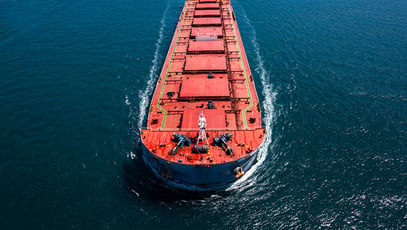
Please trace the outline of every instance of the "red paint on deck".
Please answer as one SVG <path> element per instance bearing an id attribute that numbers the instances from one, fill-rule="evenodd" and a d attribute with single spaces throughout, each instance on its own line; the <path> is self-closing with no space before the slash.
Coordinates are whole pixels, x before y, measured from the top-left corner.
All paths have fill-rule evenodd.
<path id="1" fill-rule="evenodd" d="M 218 8 L 220 7 L 219 3 L 199 3 L 197 4 L 196 5 L 196 9 L 213 9 Z"/>
<path id="2" fill-rule="evenodd" d="M 211 148 L 210 154 L 191 154 L 190 147 L 186 147 L 178 149 L 178 153 L 172 156 L 168 153 L 178 144 L 171 141 L 172 135 L 181 132 L 167 131 L 163 131 L 157 134 L 148 130 L 143 130 L 141 137 L 146 147 L 154 152 L 157 157 L 165 159 L 171 162 L 178 162 L 179 159 L 182 159 L 182 163 L 188 165 L 203 165 L 201 164 L 210 165 L 219 164 L 236 160 L 246 156 L 261 144 L 264 136 L 263 130 L 259 129 L 257 130 L 245 131 L 227 130 L 227 132 L 232 134 L 233 136 L 232 140 L 227 143 L 233 150 L 234 156 L 227 155 L 223 149 L 216 147 Z M 180 128 L 184 130 L 181 134 L 191 137 L 195 137 L 198 130 L 193 124 L 197 122 L 200 110 L 188 112 L 189 116 L 188 124 L 191 124 L 191 127 L 187 126 Z M 226 132 L 211 128 L 211 129 L 208 133 L 209 135 L 208 142 L 212 143 L 213 139 Z M 218 124 L 208 124 L 208 126 L 221 126 L 225 130 L 229 127 Z M 211 162 L 206 159 L 207 155 L 211 157 L 213 161 Z M 192 155 L 196 156 L 196 158 L 188 158 Z M 204 110 L 205 115 L 209 110 Z M 221 122 L 220 118 L 217 122 Z M 198 159 L 202 156 L 202 160 Z"/>
<path id="3" fill-rule="evenodd" d="M 220 10 L 196 10 L 195 13 L 195 17 L 204 16 L 220 16 Z"/>
<path id="4" fill-rule="evenodd" d="M 188 79 L 183 80 L 181 89 L 179 97 L 182 98 L 197 97 L 213 99 L 220 98 L 218 97 L 224 98 L 228 98 L 230 95 L 229 88 L 228 79 L 224 78 L 220 79 L 220 78 L 216 79 L 202 78 L 194 78 Z"/>
<path id="5" fill-rule="evenodd" d="M 205 17 L 203 18 L 194 18 L 192 26 L 210 26 L 221 25 L 221 18 L 217 17 Z"/>
<path id="6" fill-rule="evenodd" d="M 186 61 L 184 70 L 187 71 L 226 71 L 227 68 L 226 63 L 226 59 L 225 55 L 189 55 L 186 57 Z"/>
<path id="7" fill-rule="evenodd" d="M 244 157 L 260 146 L 264 139 L 265 130 L 261 125 L 261 119 L 260 106 L 254 83 L 240 35 L 229 0 L 187 0 L 182 12 L 160 75 L 157 81 L 156 89 L 151 101 L 147 126 L 141 133 L 142 144 L 157 158 L 161 158 L 169 162 L 175 162 L 188 165 L 208 165 L 221 164 L 235 161 Z M 173 133 L 181 134 L 191 138 L 196 137 L 198 130 L 198 118 L 202 110 L 207 122 L 208 143 L 212 142 L 214 138 L 226 133 L 231 133 L 234 137 L 227 143 L 233 150 L 233 155 L 227 155 L 223 149 L 219 147 L 209 146 L 211 154 L 191 154 L 192 146 L 180 148 L 175 155 L 167 154 L 178 144 L 171 140 Z M 216 41 L 196 41 L 196 37 L 202 38 Z M 208 108 L 209 99 L 214 105 L 212 109 Z M 206 158 L 210 155 L 212 162 Z M 210 79 L 209 71 L 213 73 Z"/>
<path id="8" fill-rule="evenodd" d="M 223 53 L 225 48 L 223 40 L 218 40 L 214 41 L 191 41 L 189 44 L 188 51 L 191 52 L 200 52 L 204 51 L 209 52 L 214 52 L 218 53 L 221 52 Z"/>
<path id="9" fill-rule="evenodd" d="M 216 0 L 199 0 L 200 3 L 215 3 L 218 1 Z"/>
<path id="10" fill-rule="evenodd" d="M 206 129 L 209 131 L 210 130 L 224 130 L 226 129 L 226 125 L 224 117 L 223 119 L 219 117 L 219 112 L 218 110 L 210 109 L 203 109 L 197 108 L 197 109 L 185 111 L 183 123 L 181 129 L 186 130 L 193 130 L 198 131 L 199 129 L 197 125 L 197 124 L 201 111 L 203 111 L 205 118 L 206 116 L 207 121 L 207 125 Z"/>
<path id="11" fill-rule="evenodd" d="M 191 32 L 191 36 L 195 38 L 196 36 L 197 38 L 198 34 L 201 36 L 214 35 L 214 34 L 219 37 L 221 37 L 223 33 L 222 32 L 222 28 L 220 27 L 193 27 Z"/>

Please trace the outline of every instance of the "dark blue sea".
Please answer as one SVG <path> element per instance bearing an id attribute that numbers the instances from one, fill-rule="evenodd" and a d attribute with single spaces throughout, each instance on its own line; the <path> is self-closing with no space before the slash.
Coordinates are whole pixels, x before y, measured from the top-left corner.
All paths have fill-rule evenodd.
<path id="1" fill-rule="evenodd" d="M 263 108 L 263 123 L 268 129 L 266 147 L 261 150 L 253 170 L 235 185 L 223 192 L 199 195 L 172 191 L 161 186 L 144 164 L 140 156 L 139 128 L 145 125 L 147 107 L 184 3 L 179 0 L 0 0 L 0 229 L 250 229 L 407 229 L 407 0 L 236 0 L 232 2 Z"/>

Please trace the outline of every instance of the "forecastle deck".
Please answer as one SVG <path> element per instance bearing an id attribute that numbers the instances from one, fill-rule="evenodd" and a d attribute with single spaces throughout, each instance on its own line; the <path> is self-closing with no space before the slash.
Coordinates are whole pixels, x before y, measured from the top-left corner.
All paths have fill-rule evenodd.
<path id="1" fill-rule="evenodd" d="M 147 128 L 143 129 L 141 134 L 143 143 L 149 151 L 153 152 L 156 156 L 173 162 L 181 162 L 185 164 L 213 164 L 229 162 L 245 156 L 258 147 L 263 142 L 265 130 L 261 126 L 261 120 L 260 107 L 253 79 L 232 8 L 229 1 L 208 0 L 187 0 L 180 17 L 150 105 Z M 184 135 L 193 139 L 199 131 L 198 119 L 202 110 L 208 124 L 206 128 L 209 143 L 216 137 L 225 133 L 231 133 L 234 137 L 226 144 L 233 150 L 233 154 L 226 154 L 225 149 L 218 146 L 210 146 L 207 154 L 191 154 L 191 147 L 184 146 L 178 149 L 176 154 L 169 154 L 179 144 L 172 139 L 175 133 Z"/>

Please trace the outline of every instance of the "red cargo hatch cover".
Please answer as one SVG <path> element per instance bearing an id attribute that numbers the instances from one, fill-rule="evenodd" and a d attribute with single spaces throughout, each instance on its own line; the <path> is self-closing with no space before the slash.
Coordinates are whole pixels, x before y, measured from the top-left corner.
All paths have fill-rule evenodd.
<path id="1" fill-rule="evenodd" d="M 195 16 L 219 16 L 220 14 L 220 10 L 196 10 L 195 12 Z"/>
<path id="2" fill-rule="evenodd" d="M 218 8 L 220 7 L 219 3 L 201 3 L 203 4 L 198 3 L 197 5 L 196 3 L 196 9 L 210 9 L 214 8 L 212 9 Z"/>
<path id="3" fill-rule="evenodd" d="M 223 53 L 224 49 L 224 44 L 223 40 L 218 40 L 214 41 L 190 41 L 189 44 L 188 51 L 191 52 L 200 52 L 204 51 L 221 52 Z"/>
<path id="4" fill-rule="evenodd" d="M 186 71 L 226 71 L 227 68 L 226 63 L 226 59 L 225 55 L 190 55 L 186 57 L 186 61 L 184 69 Z"/>
<path id="5" fill-rule="evenodd" d="M 206 18 L 206 17 L 204 18 L 194 18 L 193 23 L 194 26 L 198 26 L 215 25 L 221 25 L 221 18 L 217 17 L 210 17 Z"/>
<path id="6" fill-rule="evenodd" d="M 227 78 L 218 78 L 214 79 L 204 78 L 192 78 L 188 79 L 183 79 L 179 97 L 182 98 L 196 97 L 207 98 L 227 98 L 230 96 L 228 80 Z"/>

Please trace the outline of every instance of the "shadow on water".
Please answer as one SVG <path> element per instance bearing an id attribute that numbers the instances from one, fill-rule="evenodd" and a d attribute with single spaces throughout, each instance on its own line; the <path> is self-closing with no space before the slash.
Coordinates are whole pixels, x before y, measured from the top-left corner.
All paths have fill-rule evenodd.
<path id="1" fill-rule="evenodd" d="M 138 145 L 135 149 L 136 157 L 133 159 L 129 159 L 125 161 L 122 165 L 125 180 L 125 184 L 128 189 L 133 195 L 133 196 L 156 201 L 172 202 L 190 200 L 201 200 L 209 197 L 213 195 L 226 196 L 230 193 L 229 191 L 207 192 L 202 192 L 182 190 L 171 188 L 166 186 L 165 182 L 156 177 L 145 164 L 141 156 L 141 149 Z"/>

